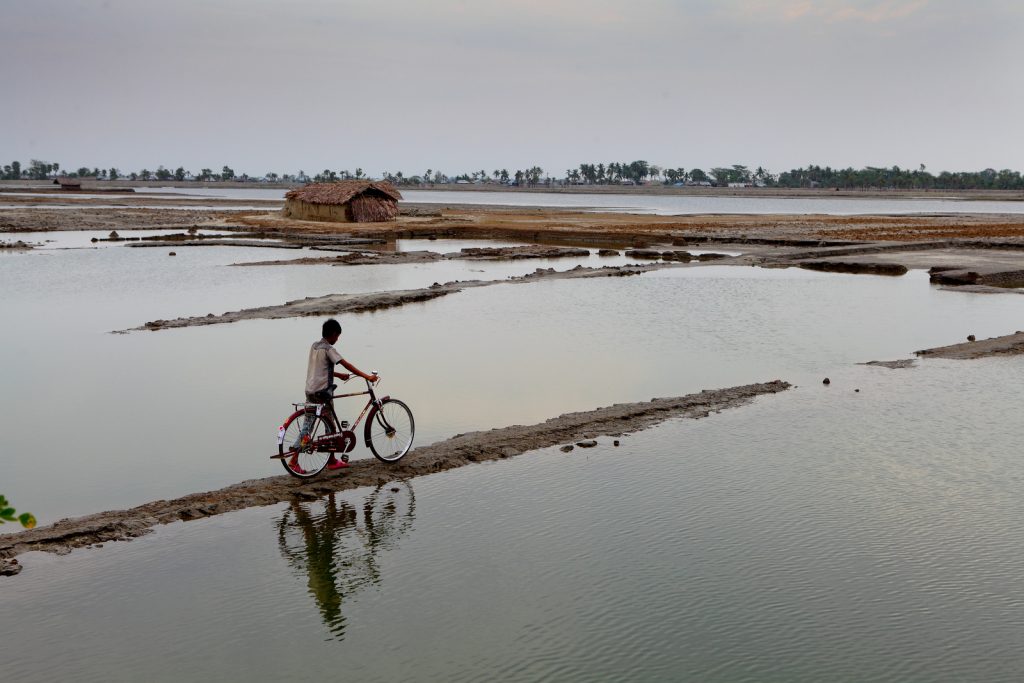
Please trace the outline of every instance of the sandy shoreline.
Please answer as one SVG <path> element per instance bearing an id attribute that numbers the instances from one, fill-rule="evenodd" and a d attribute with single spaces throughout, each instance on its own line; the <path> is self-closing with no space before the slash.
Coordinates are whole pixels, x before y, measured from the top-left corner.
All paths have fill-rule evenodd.
<path id="1" fill-rule="evenodd" d="M 221 489 L 170 500 L 157 501 L 126 510 L 109 511 L 74 519 L 63 520 L 46 527 L 0 536 L 0 567 L 16 573 L 21 567 L 10 563 L 11 559 L 25 552 L 38 551 L 66 554 L 73 549 L 118 540 L 126 540 L 147 534 L 157 525 L 202 518 L 250 507 L 271 505 L 290 500 L 316 499 L 328 493 L 425 475 L 479 462 L 509 458 L 526 452 L 577 441 L 620 436 L 645 429 L 674 418 L 700 419 L 722 410 L 745 405 L 757 396 L 782 392 L 791 387 L 787 382 L 777 381 L 706 391 L 681 397 L 653 399 L 649 402 L 620 404 L 589 411 L 565 414 L 534 425 L 518 425 L 458 435 L 444 441 L 416 449 L 398 464 L 389 465 L 373 460 L 356 461 L 341 474 L 324 474 L 312 480 L 299 480 L 286 475 L 247 481 Z"/>

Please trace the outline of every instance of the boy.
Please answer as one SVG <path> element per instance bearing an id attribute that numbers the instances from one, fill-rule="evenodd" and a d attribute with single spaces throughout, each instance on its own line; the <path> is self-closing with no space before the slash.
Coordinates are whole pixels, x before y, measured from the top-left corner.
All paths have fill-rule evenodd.
<path id="1" fill-rule="evenodd" d="M 305 391 L 307 402 L 325 404 L 328 408 L 332 408 L 334 366 L 339 363 L 349 371 L 371 382 L 379 380 L 376 374 L 367 374 L 346 361 L 334 347 L 342 331 L 340 324 L 334 319 L 329 319 L 322 324 L 322 339 L 310 346 Z M 347 462 L 336 458 L 332 453 L 326 468 L 334 470 L 349 466 Z M 333 423 L 333 411 L 329 410 L 324 412 L 325 419 Z M 303 431 L 307 432 L 313 419 L 307 416 Z M 342 374 L 340 378 L 347 380 L 349 375 Z M 293 464 L 297 465 L 297 455 Z M 339 425 L 333 425 L 337 431 Z"/>

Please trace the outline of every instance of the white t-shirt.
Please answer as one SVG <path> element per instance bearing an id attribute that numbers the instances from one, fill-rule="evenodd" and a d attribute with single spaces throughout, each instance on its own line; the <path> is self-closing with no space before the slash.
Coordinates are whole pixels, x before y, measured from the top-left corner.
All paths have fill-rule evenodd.
<path id="1" fill-rule="evenodd" d="M 307 371 L 307 377 L 305 389 L 306 393 L 312 394 L 327 388 L 331 382 L 334 367 L 342 358 L 339 352 L 326 339 L 321 339 L 313 344 L 310 349 Z"/>

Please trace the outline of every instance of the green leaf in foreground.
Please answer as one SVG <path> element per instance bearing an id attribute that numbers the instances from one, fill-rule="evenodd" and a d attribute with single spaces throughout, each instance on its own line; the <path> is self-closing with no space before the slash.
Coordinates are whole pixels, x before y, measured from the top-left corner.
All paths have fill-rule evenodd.
<path id="1" fill-rule="evenodd" d="M 16 517 L 16 510 L 8 505 L 8 502 L 4 496 L 0 495 L 0 524 L 7 522 L 13 522 L 17 521 L 21 523 L 23 527 L 30 529 L 34 528 L 37 522 L 34 516 L 30 513 L 24 513 Z"/>

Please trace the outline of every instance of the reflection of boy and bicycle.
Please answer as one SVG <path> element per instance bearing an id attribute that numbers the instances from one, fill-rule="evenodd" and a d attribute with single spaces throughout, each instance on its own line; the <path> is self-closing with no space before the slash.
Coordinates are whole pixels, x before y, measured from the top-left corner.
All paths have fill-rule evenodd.
<path id="1" fill-rule="evenodd" d="M 294 403 L 295 410 L 278 429 L 278 455 L 288 474 L 302 478 L 314 477 L 326 468 L 333 470 L 348 468 L 348 455 L 357 444 L 356 431 L 364 417 L 363 440 L 375 457 L 386 463 L 395 463 L 407 454 L 414 439 L 415 423 L 408 405 L 388 396 L 378 397 L 374 389 L 380 378 L 376 371 L 367 374 L 344 359 L 334 347 L 342 333 L 340 324 L 331 318 L 322 325 L 322 337 L 309 350 L 304 403 Z M 332 493 L 318 503 L 306 504 L 295 501 L 277 523 L 279 547 L 290 565 L 308 577 L 308 586 L 330 631 L 340 640 L 344 637 L 345 620 L 341 612 L 343 597 L 380 581 L 378 558 L 381 551 L 393 547 L 394 542 L 411 528 L 416 504 L 411 487 L 406 481 L 377 486 L 362 502 L 362 509 Z M 352 425 L 339 419 L 334 407 L 334 399 L 366 395 L 369 400 Z M 346 382 L 356 374 L 366 382 L 366 391 L 335 394 L 335 378 Z M 342 365 L 350 374 L 333 372 L 336 365 Z M 324 508 L 320 514 L 313 511 L 322 503 Z"/>
<path id="2" fill-rule="evenodd" d="M 295 410 L 278 429 L 278 454 L 271 458 L 280 459 L 288 474 L 302 478 L 313 477 L 326 468 L 333 470 L 347 467 L 350 452 L 357 443 L 355 430 L 366 415 L 363 433 L 364 443 L 378 459 L 387 463 L 397 462 L 410 450 L 415 432 L 415 424 L 411 411 L 405 403 L 389 396 L 378 398 L 374 389 L 380 378 L 376 371 L 367 374 L 345 360 L 334 347 L 341 334 L 341 325 L 331 318 L 322 325 L 322 338 L 311 346 L 307 368 L 306 402 L 294 404 Z M 338 418 L 333 399 L 359 396 L 368 395 L 368 402 L 352 425 Z M 366 391 L 334 395 L 334 378 L 347 382 L 355 374 L 366 380 Z M 335 373 L 334 367 L 339 363 L 353 374 Z"/>
<path id="3" fill-rule="evenodd" d="M 309 592 L 313 595 L 325 624 L 338 641 L 344 638 L 345 620 L 341 610 L 343 599 L 380 582 L 379 559 L 382 551 L 394 548 L 396 541 L 411 529 L 415 512 L 415 499 L 410 483 L 402 481 L 379 486 L 363 499 L 362 508 L 331 493 L 323 499 L 324 511 L 318 514 L 313 511 L 320 503 L 307 504 L 294 501 L 277 523 L 278 539 L 281 552 L 291 566 L 307 576 Z"/>

